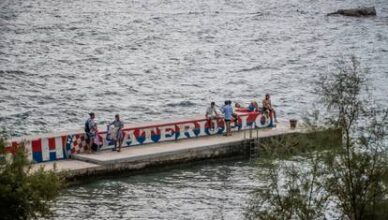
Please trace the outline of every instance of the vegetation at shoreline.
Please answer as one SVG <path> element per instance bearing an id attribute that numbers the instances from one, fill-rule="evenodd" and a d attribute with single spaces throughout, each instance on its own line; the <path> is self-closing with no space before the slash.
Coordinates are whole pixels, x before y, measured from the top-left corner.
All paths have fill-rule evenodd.
<path id="1" fill-rule="evenodd" d="M 53 171 L 44 171 L 42 167 L 35 171 L 31 171 L 31 162 L 27 159 L 27 154 L 23 145 L 18 146 L 14 155 L 5 156 L 5 148 L 6 144 L 4 138 L 0 138 L 0 214 L 0 218 L 5 220 L 28 219 L 36 219 L 40 217 L 48 217 L 52 216 L 51 206 L 56 197 L 59 196 L 61 190 L 64 185 L 64 179 L 58 174 Z"/>
<path id="2" fill-rule="evenodd" d="M 327 110 L 325 118 L 321 119 L 319 111 L 314 111 L 313 116 L 307 121 L 308 127 L 314 131 L 321 131 L 329 128 L 338 130 L 343 143 L 336 143 L 339 147 L 321 148 L 317 146 L 327 146 L 327 137 L 318 135 L 313 141 L 308 141 L 309 138 L 301 138 L 295 137 L 282 140 L 270 140 L 272 147 L 275 143 L 278 147 L 273 152 L 263 151 L 270 156 L 290 156 L 303 153 L 303 161 L 297 158 L 285 160 L 270 165 L 268 169 L 268 182 L 267 186 L 255 192 L 246 213 L 246 219 L 347 219 L 352 220 L 375 219 L 388 219 L 388 191 L 387 147 L 388 129 L 388 109 L 383 109 L 374 104 L 368 89 L 366 76 L 357 59 L 353 57 L 349 60 L 340 61 L 337 71 L 325 75 L 318 81 L 317 92 L 320 96 L 320 104 Z"/>

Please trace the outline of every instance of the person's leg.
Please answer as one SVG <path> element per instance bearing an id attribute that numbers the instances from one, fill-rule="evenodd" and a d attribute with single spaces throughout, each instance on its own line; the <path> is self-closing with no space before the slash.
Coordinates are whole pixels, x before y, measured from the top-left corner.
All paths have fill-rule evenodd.
<path id="1" fill-rule="evenodd" d="M 88 151 L 89 154 L 92 153 L 92 149 L 94 142 L 94 138 L 93 134 L 91 134 L 90 139 L 90 141 Z"/>
<path id="2" fill-rule="evenodd" d="M 94 143 L 94 138 L 92 134 L 91 133 L 89 140 L 89 144 L 87 153 L 88 152 L 90 155 L 92 152 L 92 147 Z"/>
<path id="3" fill-rule="evenodd" d="M 84 152 L 88 153 L 90 148 L 90 139 L 91 139 L 90 135 L 86 133 L 86 138 L 85 143 Z"/>
<path id="4" fill-rule="evenodd" d="M 238 124 L 238 115 L 235 113 L 232 114 L 234 121 L 236 127 Z"/>
<path id="5" fill-rule="evenodd" d="M 214 129 L 214 127 L 212 121 L 212 117 L 208 117 L 207 120 L 208 128 L 210 129 Z"/>
<path id="6" fill-rule="evenodd" d="M 119 146 L 118 152 L 121 152 L 121 149 L 123 140 L 123 136 L 121 131 L 119 131 L 118 134 L 118 140 L 119 144 L 118 142 Z"/>
<path id="7" fill-rule="evenodd" d="M 224 119 L 225 125 L 225 132 L 224 136 L 227 136 L 228 134 L 228 129 L 229 131 L 228 127 L 229 121 Z"/>
<path id="8" fill-rule="evenodd" d="M 118 132 L 115 132 L 113 137 L 114 141 L 114 151 L 117 151 L 117 147 L 119 143 L 118 144 L 119 141 L 118 136 Z"/>
<path id="9" fill-rule="evenodd" d="M 277 119 L 276 112 L 273 108 L 273 111 L 276 124 L 278 122 Z"/>
<path id="10" fill-rule="evenodd" d="M 119 147 L 118 152 L 121 152 L 121 149 L 123 140 L 121 138 L 119 141 Z"/>
<path id="11" fill-rule="evenodd" d="M 272 115 L 270 110 L 268 108 L 265 112 L 266 116 L 270 118 L 272 118 Z"/>
<path id="12" fill-rule="evenodd" d="M 117 147 L 117 140 L 114 140 L 114 148 L 112 148 L 112 151 L 116 151 Z"/>
<path id="13" fill-rule="evenodd" d="M 113 146 L 112 151 L 116 151 L 117 147 L 117 141 L 116 137 L 112 136 L 112 140 L 114 143 L 114 148 Z"/>
<path id="14" fill-rule="evenodd" d="M 230 121 L 227 121 L 227 135 L 230 136 L 231 134 L 231 125 Z"/>
<path id="15" fill-rule="evenodd" d="M 274 119 L 277 124 L 277 122 L 276 112 L 272 107 L 271 109 L 271 114 L 273 114 Z"/>
<path id="16" fill-rule="evenodd" d="M 94 133 L 92 139 L 91 137 L 92 141 L 90 145 L 91 146 L 90 150 L 90 154 L 91 153 L 94 151 L 93 148 L 96 143 L 96 141 L 97 135 L 95 134 Z"/>

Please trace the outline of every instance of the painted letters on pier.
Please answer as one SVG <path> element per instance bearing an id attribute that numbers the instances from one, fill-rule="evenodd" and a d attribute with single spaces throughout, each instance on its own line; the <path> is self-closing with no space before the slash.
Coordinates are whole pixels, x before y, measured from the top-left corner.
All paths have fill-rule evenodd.
<path id="1" fill-rule="evenodd" d="M 218 134 L 223 134 L 225 125 L 223 118 L 212 120 L 214 126 L 210 126 L 204 117 L 199 119 L 187 120 L 171 123 L 161 123 L 144 126 L 140 124 L 137 126 L 126 125 L 122 130 L 124 137 L 123 145 L 128 147 L 132 146 L 176 140 Z M 84 151 L 85 141 L 84 133 L 79 132 L 54 135 L 37 136 L 32 138 L 20 138 L 12 140 L 6 150 L 13 153 L 20 142 L 24 142 L 26 148 L 29 153 L 29 159 L 38 162 L 50 161 L 69 158 L 73 154 L 81 153 Z M 254 127 L 261 128 L 270 127 L 274 126 L 272 119 L 266 115 L 256 112 L 250 113 L 239 113 L 237 119 L 232 122 L 232 131 L 242 130 Z M 113 143 L 107 136 L 107 131 L 98 132 L 98 138 L 102 148 L 103 149 L 111 148 Z M 210 129 L 212 127 L 215 129 Z"/>

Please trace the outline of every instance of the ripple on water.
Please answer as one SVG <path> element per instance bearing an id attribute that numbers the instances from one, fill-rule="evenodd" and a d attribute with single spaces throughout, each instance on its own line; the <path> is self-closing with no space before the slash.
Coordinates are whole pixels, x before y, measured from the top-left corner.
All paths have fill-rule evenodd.
<path id="1" fill-rule="evenodd" d="M 101 122 L 110 121 L 115 113 L 119 113 L 124 121 L 131 122 L 169 118 L 183 118 L 203 112 L 211 100 L 220 105 L 226 99 L 236 100 L 245 105 L 252 100 L 260 101 L 265 93 L 270 92 L 280 117 L 302 117 L 316 99 L 312 82 L 332 68 L 338 58 L 354 54 L 359 57 L 363 65 L 370 68 L 369 74 L 376 99 L 381 104 L 388 104 L 387 89 L 388 7 L 385 0 L 374 0 L 379 14 L 376 18 L 325 17 L 326 13 L 342 8 L 358 7 L 359 2 L 351 0 L 337 1 L 334 5 L 326 0 L 304 1 L 271 1 L 267 0 L 249 1 L 191 1 L 187 0 L 155 1 L 94 0 L 72 1 L 53 0 L 49 1 L 15 0 L 0 4 L 0 104 L 0 127 L 6 127 L 12 136 L 28 135 L 50 131 L 63 131 L 81 128 L 90 111 L 94 111 Z M 124 178 L 107 186 L 101 184 L 110 180 L 67 190 L 57 206 L 57 213 L 70 219 L 100 218 L 125 219 L 131 218 L 196 219 L 240 219 L 244 198 L 249 190 L 258 183 L 251 179 L 251 169 L 242 165 L 230 164 L 225 167 L 212 166 L 208 168 L 190 169 L 157 175 Z"/>
<path id="2" fill-rule="evenodd" d="M 186 166 L 168 171 L 164 171 L 145 175 L 125 176 L 109 180 L 102 180 L 81 186 L 67 189 L 56 205 L 56 214 L 63 216 L 66 210 L 76 209 L 81 211 L 67 213 L 68 218 L 85 218 L 91 216 L 96 219 L 101 217 L 108 216 L 114 219 L 129 218 L 140 218 L 147 219 L 151 218 L 162 219 L 176 218 L 181 219 L 219 219 L 225 217 L 241 218 L 247 201 L 245 195 L 261 185 L 254 174 L 256 172 L 254 166 L 246 161 L 227 161 L 219 163 L 211 163 L 203 165 Z"/>

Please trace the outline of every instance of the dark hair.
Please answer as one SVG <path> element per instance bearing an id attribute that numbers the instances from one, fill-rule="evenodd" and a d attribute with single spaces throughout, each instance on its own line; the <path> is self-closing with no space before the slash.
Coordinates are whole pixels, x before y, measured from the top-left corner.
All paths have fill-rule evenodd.
<path id="1" fill-rule="evenodd" d="M 119 117 L 119 114 L 116 114 L 115 117 Z"/>
<path id="2" fill-rule="evenodd" d="M 215 102 L 211 102 L 211 105 L 215 105 Z"/>
<path id="3" fill-rule="evenodd" d="M 225 100 L 224 103 L 226 105 L 228 105 L 229 101 L 228 103 L 228 100 Z"/>

